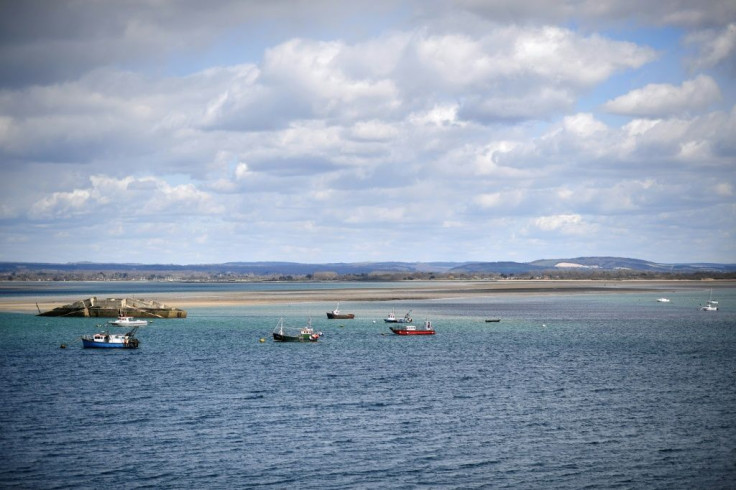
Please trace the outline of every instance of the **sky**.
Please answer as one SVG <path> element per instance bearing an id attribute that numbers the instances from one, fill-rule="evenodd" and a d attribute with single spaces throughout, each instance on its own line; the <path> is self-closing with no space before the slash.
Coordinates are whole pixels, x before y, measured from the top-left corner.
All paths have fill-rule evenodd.
<path id="1" fill-rule="evenodd" d="M 736 3 L 731 0 L 560 0 L 545 0 L 197 1 L 6 0 L 0 3 L 0 261 L 201 264 L 243 261 L 344 262 L 412 261 L 525 261 L 583 256 L 631 257 L 663 263 L 706 262 L 736 263 Z"/>

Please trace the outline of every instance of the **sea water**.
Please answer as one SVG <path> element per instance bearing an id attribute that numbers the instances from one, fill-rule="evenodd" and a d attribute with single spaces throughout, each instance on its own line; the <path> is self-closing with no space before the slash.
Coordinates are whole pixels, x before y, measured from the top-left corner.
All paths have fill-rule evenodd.
<path id="1" fill-rule="evenodd" d="M 96 331 L 100 319 L 46 318 L 23 314 L 0 314 L 0 488 L 253 488 L 734 488 L 736 484 L 736 289 L 719 289 L 719 312 L 702 312 L 696 307 L 707 299 L 707 290 L 670 292 L 671 303 L 656 303 L 657 293 L 491 295 L 451 300 L 342 303 L 341 310 L 357 314 L 355 320 L 326 320 L 331 303 L 191 309 L 187 319 L 158 320 L 138 332 L 139 350 L 83 350 L 79 336 Z M 437 332 L 435 336 L 393 336 L 382 319 L 394 308 L 398 316 L 411 309 L 416 323 L 430 318 Z M 289 325 L 311 324 L 324 335 L 317 344 L 278 344 L 270 338 L 280 316 Z M 485 323 L 486 318 L 501 318 L 500 323 Z"/>

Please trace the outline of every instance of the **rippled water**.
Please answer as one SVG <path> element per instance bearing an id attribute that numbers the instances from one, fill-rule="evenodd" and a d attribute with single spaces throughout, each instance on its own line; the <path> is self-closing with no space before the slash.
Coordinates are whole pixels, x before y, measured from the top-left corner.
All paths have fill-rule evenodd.
<path id="1" fill-rule="evenodd" d="M 342 304 L 342 310 L 356 313 L 357 320 L 326 320 L 324 313 L 335 305 L 323 303 L 190 310 L 188 319 L 157 321 L 139 332 L 141 347 L 134 351 L 82 350 L 78 336 L 94 331 L 99 320 L 46 318 L 17 314 L 0 314 L 0 486 L 32 488 L 124 487 L 187 488 L 245 488 L 258 486 L 310 488 L 448 487 L 453 488 L 734 488 L 736 470 L 736 289 L 720 290 L 721 312 L 697 312 L 703 291 L 674 293 L 671 304 L 656 303 L 656 294 L 490 296 L 463 300 Z M 400 337 L 391 334 L 381 319 L 394 307 L 399 315 L 412 308 L 416 321 L 430 316 L 438 333 L 432 337 Z M 269 335 L 282 314 L 289 324 L 302 324 L 309 315 L 324 337 L 317 344 L 276 344 Z M 488 317 L 501 317 L 501 323 L 484 323 Z"/>

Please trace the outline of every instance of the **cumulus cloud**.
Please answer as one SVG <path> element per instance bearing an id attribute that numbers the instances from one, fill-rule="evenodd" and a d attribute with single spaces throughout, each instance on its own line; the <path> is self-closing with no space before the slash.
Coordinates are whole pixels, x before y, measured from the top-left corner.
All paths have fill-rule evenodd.
<path id="1" fill-rule="evenodd" d="M 496 27 L 479 37 L 449 33 L 434 34 L 421 30 L 350 45 L 340 42 L 318 42 L 302 39 L 291 40 L 268 50 L 261 65 L 249 70 L 248 76 L 239 76 L 210 102 L 204 120 L 205 127 L 230 130 L 271 129 L 286 126 L 290 121 L 304 119 L 350 120 L 405 117 L 407 111 L 429 111 L 445 103 L 437 94 L 448 95 L 463 101 L 456 114 L 463 118 L 484 121 L 499 119 L 528 119 L 541 117 L 568 109 L 573 105 L 577 91 L 606 79 L 618 71 L 638 67 L 656 57 L 653 50 L 630 43 L 609 40 L 595 35 L 585 37 L 566 29 L 547 27 Z M 377 53 L 383 53 L 382 62 L 374 64 Z"/>
<path id="2" fill-rule="evenodd" d="M 559 231 L 565 234 L 580 234 L 587 231 L 587 226 L 584 222 L 582 216 L 575 214 L 562 214 L 564 215 L 543 216 L 534 220 L 534 225 L 539 229 L 546 232 Z"/>
<path id="3" fill-rule="evenodd" d="M 22 29 L 1 16 L 0 73 L 16 72 L 0 83 L 0 218 L 0 259 L 18 257 L 17 243 L 33 244 L 21 252 L 44 260 L 100 257 L 106 253 L 140 254 L 141 261 L 310 260 L 533 259 L 552 251 L 598 250 L 609 243 L 634 244 L 627 234 L 645 237 L 621 253 L 646 257 L 660 236 L 684 244 L 693 224 L 723 231 L 723 239 L 711 238 L 711 257 L 732 257 L 736 104 L 721 69 L 732 57 L 727 3 L 569 1 L 552 5 L 534 0 L 487 2 L 269 2 L 215 2 L 210 5 L 110 4 L 59 1 L 31 22 L 33 1 L 12 4 Z M 714 69 L 688 80 L 674 79 L 687 55 L 679 41 L 702 50 L 698 67 Z M 54 250 L 46 250 L 34 232 L 42 227 L 46 236 L 57 233 Z M 123 231 L 137 230 L 135 251 L 121 247 Z M 345 28 L 344 18 L 360 18 L 360 29 Z M 69 30 L 50 19 L 70 16 Z M 275 31 L 253 28 L 267 18 Z M 661 72 L 673 77 L 670 84 L 655 79 Z M 194 240 L 180 241 L 182 225 Z M 599 27 L 619 27 L 614 38 Z M 683 26 L 681 31 L 657 28 L 661 25 Z"/>
<path id="4" fill-rule="evenodd" d="M 606 111 L 616 114 L 655 118 L 672 116 L 690 113 L 697 113 L 706 109 L 721 98 L 721 93 L 717 83 L 710 77 L 706 75 L 701 75 L 694 79 L 685 81 L 679 86 L 668 84 L 650 84 L 630 92 L 605 103 L 603 107 Z"/>
<path id="5" fill-rule="evenodd" d="M 90 219 L 95 216 L 104 216 L 112 209 L 118 209 L 117 214 L 124 213 L 130 216 L 144 216 L 150 214 L 173 214 L 187 216 L 194 214 L 212 214 L 221 213 L 224 209 L 213 200 L 212 196 L 190 184 L 177 185 L 173 186 L 162 180 L 150 177 L 139 179 L 128 177 L 118 179 L 102 175 L 90 176 L 88 187 L 75 189 L 69 192 L 56 192 L 36 202 L 29 211 L 29 216 L 37 219 L 60 218 L 69 218 L 84 215 Z"/>
<path id="6" fill-rule="evenodd" d="M 685 42 L 696 47 L 699 52 L 697 58 L 690 60 L 691 67 L 695 70 L 700 70 L 709 69 L 715 66 L 730 60 L 733 69 L 734 59 L 736 56 L 736 23 L 731 23 L 719 30 L 713 29 L 698 31 L 688 35 L 685 39 Z"/>

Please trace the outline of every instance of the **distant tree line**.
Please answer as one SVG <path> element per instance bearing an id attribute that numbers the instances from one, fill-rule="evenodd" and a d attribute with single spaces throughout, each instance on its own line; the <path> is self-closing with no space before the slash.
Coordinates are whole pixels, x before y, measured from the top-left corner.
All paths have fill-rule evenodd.
<path id="1" fill-rule="evenodd" d="M 423 281 L 438 280 L 677 280 L 736 279 L 736 272 L 699 271 L 695 272 L 667 272 L 626 269 L 609 270 L 601 269 L 573 269 L 540 271 L 517 273 L 472 272 L 377 271 L 368 273 L 350 274 L 339 274 L 335 272 L 326 271 L 309 274 L 287 274 L 277 273 L 260 275 L 251 273 L 217 272 L 178 270 L 164 270 L 148 271 L 142 269 L 137 271 L 116 271 L 112 270 L 96 271 L 83 270 L 75 271 L 63 270 L 19 270 L 8 272 L 0 272 L 0 281 L 170 281 L 193 282 L 241 282 L 276 281 L 396 281 L 419 280 Z"/>

